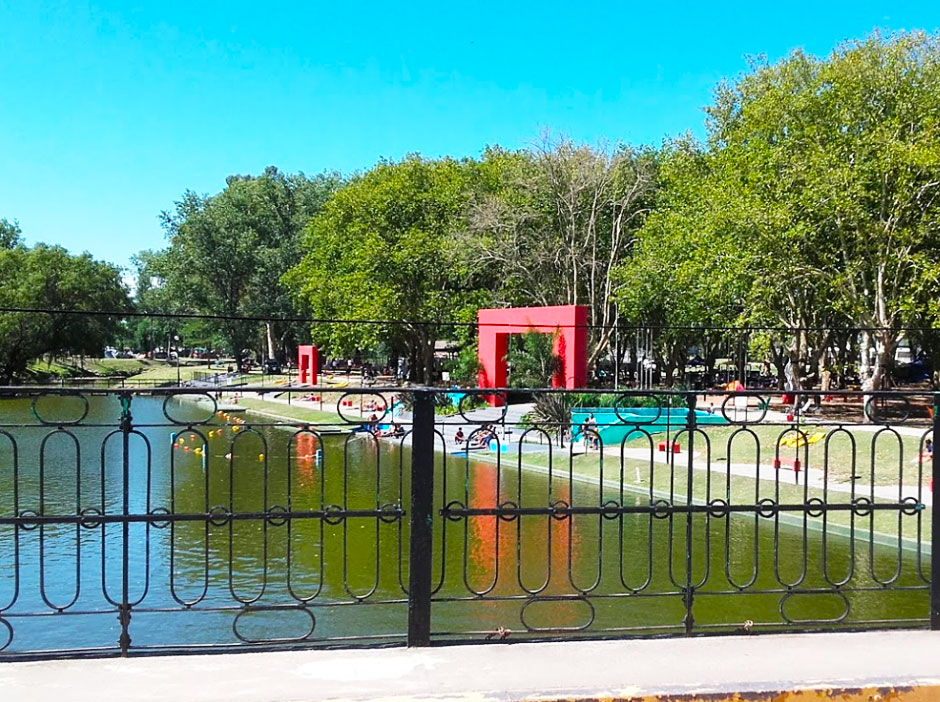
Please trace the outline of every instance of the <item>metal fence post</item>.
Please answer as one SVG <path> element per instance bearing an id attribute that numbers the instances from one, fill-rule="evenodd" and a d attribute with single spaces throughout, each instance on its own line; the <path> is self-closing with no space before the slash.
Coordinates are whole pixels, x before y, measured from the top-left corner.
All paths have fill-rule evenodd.
<path id="1" fill-rule="evenodd" d="M 693 467 L 694 437 L 696 429 L 696 396 L 694 392 L 687 395 L 687 418 L 686 425 L 688 432 L 687 470 L 687 503 L 685 544 L 686 548 L 686 580 L 683 600 L 686 610 L 684 618 L 685 633 L 688 635 L 692 633 L 694 626 L 693 604 L 694 594 L 692 569 L 693 565 L 692 549 L 693 543 L 693 514 L 692 510 L 693 500 Z M 675 452 L 670 452 L 672 456 L 674 461 Z M 673 446 L 669 446 L 670 451 Z"/>
<path id="2" fill-rule="evenodd" d="M 122 577 L 121 603 L 118 616 L 121 628 L 119 643 L 122 657 L 127 655 L 131 641 L 129 633 L 129 626 L 131 617 L 129 599 L 129 524 L 128 517 L 130 508 L 129 501 L 129 437 L 133 428 L 131 410 L 132 395 L 128 392 L 122 392 L 120 396 L 121 408 L 120 428 L 122 433 Z"/>
<path id="3" fill-rule="evenodd" d="M 935 512 L 940 502 L 940 452 L 938 452 L 938 444 L 940 437 L 940 394 L 934 394 L 933 401 L 932 434 L 933 450 L 931 458 L 931 478 L 932 482 L 931 495 L 932 499 L 931 520 L 931 569 L 930 592 L 930 625 L 932 630 L 940 630 L 940 519 Z"/>
<path id="4" fill-rule="evenodd" d="M 409 646 L 430 646 L 432 559 L 432 529 L 434 450 L 434 396 L 432 390 L 415 391 L 413 411 L 411 479 L 408 632 L 407 642 Z"/>

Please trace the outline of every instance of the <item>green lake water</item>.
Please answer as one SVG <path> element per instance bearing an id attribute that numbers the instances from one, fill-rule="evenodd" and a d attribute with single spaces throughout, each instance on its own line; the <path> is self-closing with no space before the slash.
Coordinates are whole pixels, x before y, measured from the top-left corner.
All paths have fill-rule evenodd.
<path id="1" fill-rule="evenodd" d="M 251 519 L 207 525 L 204 521 L 130 525 L 127 549 L 132 647 L 180 647 L 276 640 L 402 642 L 407 629 L 408 520 L 351 517 L 335 525 L 316 520 Z M 563 521 L 539 514 L 507 521 L 488 516 L 434 520 L 432 632 L 436 638 L 482 639 L 501 627 L 512 637 L 684 632 L 685 605 L 680 589 L 688 582 L 685 517 L 575 515 Z M 83 423 L 62 429 L 39 426 L 26 399 L 0 400 L 0 481 L 0 518 L 31 511 L 48 515 L 87 512 L 87 525 L 50 525 L 27 530 L 0 524 L 0 648 L 13 631 L 4 654 L 39 650 L 114 649 L 119 633 L 116 605 L 122 595 L 122 526 L 93 524 L 94 513 L 120 513 L 123 499 L 122 436 L 116 430 L 121 408 L 116 398 L 92 398 Z M 218 507 L 234 512 L 321 509 L 328 505 L 364 510 L 399 504 L 408 510 L 410 448 L 362 435 L 323 438 L 271 425 L 217 432 L 219 427 L 168 427 L 162 399 L 141 396 L 131 402 L 135 434 L 130 437 L 128 497 L 130 512 L 204 513 Z M 691 581 L 695 586 L 693 631 L 734 630 L 752 620 L 755 630 L 814 627 L 814 620 L 838 620 L 839 626 L 910 625 L 927 617 L 926 567 L 917 553 L 830 533 L 824 546 L 821 532 L 750 515 L 719 518 L 697 515 L 692 522 Z M 648 504 L 643 490 L 573 479 L 560 459 L 553 474 L 517 469 L 514 456 L 504 457 L 502 465 L 439 453 L 436 459 L 435 510 L 453 501 L 472 507 L 494 507 L 507 501 L 538 508 L 560 501 L 573 505 Z M 36 406 L 42 417 L 61 419 L 77 416 L 79 400 L 46 398 Z M 178 422 L 198 421 L 207 411 L 172 399 L 165 406 Z M 205 457 L 173 447 L 173 435 L 181 430 L 187 446 L 206 445 Z M 905 535 L 915 532 L 917 515 L 905 516 Z"/>

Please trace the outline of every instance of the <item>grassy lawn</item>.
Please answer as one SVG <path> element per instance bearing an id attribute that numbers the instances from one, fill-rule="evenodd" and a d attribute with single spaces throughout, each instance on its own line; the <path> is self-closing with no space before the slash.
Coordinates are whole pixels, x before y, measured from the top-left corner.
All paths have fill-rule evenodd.
<path id="1" fill-rule="evenodd" d="M 132 359 L 89 359 L 85 361 L 84 367 L 96 374 L 103 375 L 132 375 L 140 372 L 147 367 L 148 361 Z"/>
<path id="2" fill-rule="evenodd" d="M 45 360 L 35 361 L 28 366 L 31 372 L 59 377 L 100 375 L 105 376 L 129 376 L 139 373 L 147 368 L 148 361 L 132 359 L 95 359 L 87 358 L 82 362 L 78 359 L 58 360 L 50 362 Z"/>
<path id="3" fill-rule="evenodd" d="M 270 375 L 253 372 L 242 376 L 246 381 L 248 385 L 255 387 L 263 387 L 282 388 L 290 384 L 293 376 L 285 374 Z"/>
<path id="4" fill-rule="evenodd" d="M 346 427 L 350 426 L 336 413 L 281 403 L 268 401 L 256 398 L 240 398 L 238 404 L 249 410 L 257 412 L 263 412 L 274 415 L 305 423 Z"/>
<path id="5" fill-rule="evenodd" d="M 809 437 L 818 436 L 817 441 L 799 449 L 781 444 L 779 454 L 782 459 L 792 459 L 797 456 L 803 465 L 822 470 L 828 467 L 829 480 L 833 483 L 849 483 L 853 474 L 870 485 L 873 470 L 872 459 L 874 453 L 874 485 L 903 484 L 917 484 L 921 436 L 898 435 L 891 431 L 884 431 L 876 435 L 877 426 L 871 430 L 847 426 L 848 433 L 834 430 L 832 426 L 803 425 L 800 430 Z M 704 460 L 710 445 L 711 463 L 721 465 L 728 461 L 754 466 L 758 461 L 758 444 L 760 466 L 771 468 L 775 457 L 777 444 L 789 438 L 796 438 L 797 434 L 789 426 L 750 425 L 747 433 L 734 426 L 703 426 L 708 444 L 697 433 L 695 449 L 699 460 Z M 627 441 L 626 448 L 643 448 L 649 446 L 644 437 Z M 688 445 L 688 435 L 682 435 L 679 442 L 685 449 Z M 929 472 L 929 461 L 924 467 Z M 929 431 L 925 425 L 921 431 Z"/>
<path id="6" fill-rule="evenodd" d="M 170 365 L 160 361 L 149 361 L 150 365 L 146 367 L 139 373 L 133 376 L 133 381 L 148 381 L 175 382 L 178 376 L 182 382 L 186 382 L 192 379 L 197 372 L 206 372 L 208 369 L 206 365 L 189 365 L 181 364 L 178 370 L 176 366 Z"/>
<path id="7" fill-rule="evenodd" d="M 823 489 L 814 487 L 805 487 L 802 481 L 796 485 L 794 474 L 788 470 L 779 472 L 779 483 L 775 471 L 765 468 L 759 482 L 748 476 L 730 475 L 715 464 L 713 443 L 713 471 L 693 469 L 693 501 L 702 503 L 719 498 L 734 504 L 755 504 L 757 500 L 768 498 L 782 504 L 803 504 L 807 499 L 824 497 Z M 654 499 L 663 498 L 675 503 L 684 503 L 687 498 L 687 453 L 677 455 L 674 467 L 657 461 L 650 470 L 650 461 L 627 457 L 623 459 L 623 490 L 628 493 L 649 495 L 651 488 Z M 572 456 L 567 445 L 564 449 L 552 448 L 551 471 L 556 480 L 572 479 L 597 484 L 603 468 L 604 483 L 609 494 L 619 492 L 621 477 L 621 460 L 619 455 L 600 455 L 595 451 Z M 899 520 L 897 511 L 875 511 L 872 516 L 854 516 L 855 535 L 895 545 L 899 531 Z M 850 511 L 832 511 L 826 516 L 825 528 L 831 533 L 847 534 L 854 521 Z M 549 454 L 541 453 L 522 453 L 522 468 L 544 472 L 549 470 Z M 916 539 L 916 516 L 903 516 L 903 538 Z M 519 465 L 519 453 L 510 452 L 501 456 L 502 467 L 512 469 Z M 929 543 L 931 508 L 925 508 L 922 512 L 924 543 Z M 830 503 L 848 503 L 851 498 L 850 492 L 830 491 L 828 497 Z M 781 517 L 781 522 L 799 526 L 804 516 L 795 512 Z M 857 481 L 856 496 L 869 496 L 870 484 L 867 479 Z M 807 524 L 810 529 L 823 529 L 823 517 L 807 517 Z M 482 452 L 472 458 L 495 463 L 496 455 Z M 917 496 L 916 488 L 907 487 L 903 495 Z M 696 446 L 696 460 L 703 461 L 703 455 Z M 583 451 L 583 446 L 575 444 L 575 453 Z M 735 446 L 735 461 L 741 461 Z M 889 501 L 876 497 L 875 502 Z"/>
<path id="8" fill-rule="evenodd" d="M 99 376 L 106 377 L 122 377 L 151 382 L 165 382 L 176 381 L 178 377 L 183 381 L 191 380 L 195 372 L 210 370 L 202 360 L 189 363 L 184 358 L 179 368 L 179 377 L 177 373 L 177 367 L 162 360 L 101 358 L 97 359 L 87 358 L 82 361 L 78 359 L 64 359 L 50 362 L 43 360 L 32 363 L 29 368 L 32 373 L 60 378 Z M 213 371 L 224 370 L 215 367 Z"/>

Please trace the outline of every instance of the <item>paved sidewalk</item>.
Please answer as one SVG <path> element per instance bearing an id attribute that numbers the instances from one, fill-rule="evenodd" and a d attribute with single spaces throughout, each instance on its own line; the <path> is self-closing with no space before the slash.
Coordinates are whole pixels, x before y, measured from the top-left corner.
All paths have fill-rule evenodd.
<path id="1" fill-rule="evenodd" d="M 749 637 L 704 637 L 680 639 L 455 646 L 424 649 L 378 649 L 58 661 L 0 664 L 0 698 L 5 702 L 311 702 L 315 700 L 571 700 L 810 700 L 940 700 L 940 632 L 900 631 L 850 634 L 768 635 Z M 796 690 L 824 691 L 793 696 L 781 693 Z"/>

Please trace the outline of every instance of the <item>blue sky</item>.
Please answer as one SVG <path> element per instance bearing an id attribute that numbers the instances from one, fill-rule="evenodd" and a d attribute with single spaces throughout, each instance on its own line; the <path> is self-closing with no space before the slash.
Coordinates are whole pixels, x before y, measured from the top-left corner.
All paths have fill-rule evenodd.
<path id="1" fill-rule="evenodd" d="M 736 6 L 713 3 L 643 3 L 545 2 L 529 5 L 506 3 L 351 3 L 177 2 L 0 0 L 0 216 L 19 221 L 29 242 L 46 241 L 125 265 L 134 252 L 166 243 L 156 217 L 188 188 L 203 193 L 218 191 L 231 173 L 256 173 L 269 164 L 289 171 L 356 170 L 415 151 L 428 155 L 477 155 L 485 145 L 525 146 L 546 126 L 587 142 L 655 143 L 684 131 L 703 134 L 703 111 L 717 82 L 746 70 L 746 55 L 782 56 L 797 47 L 823 55 L 844 39 L 866 36 L 873 29 L 940 28 L 940 5 L 935 2 L 886 3 L 752 3 Z"/>

